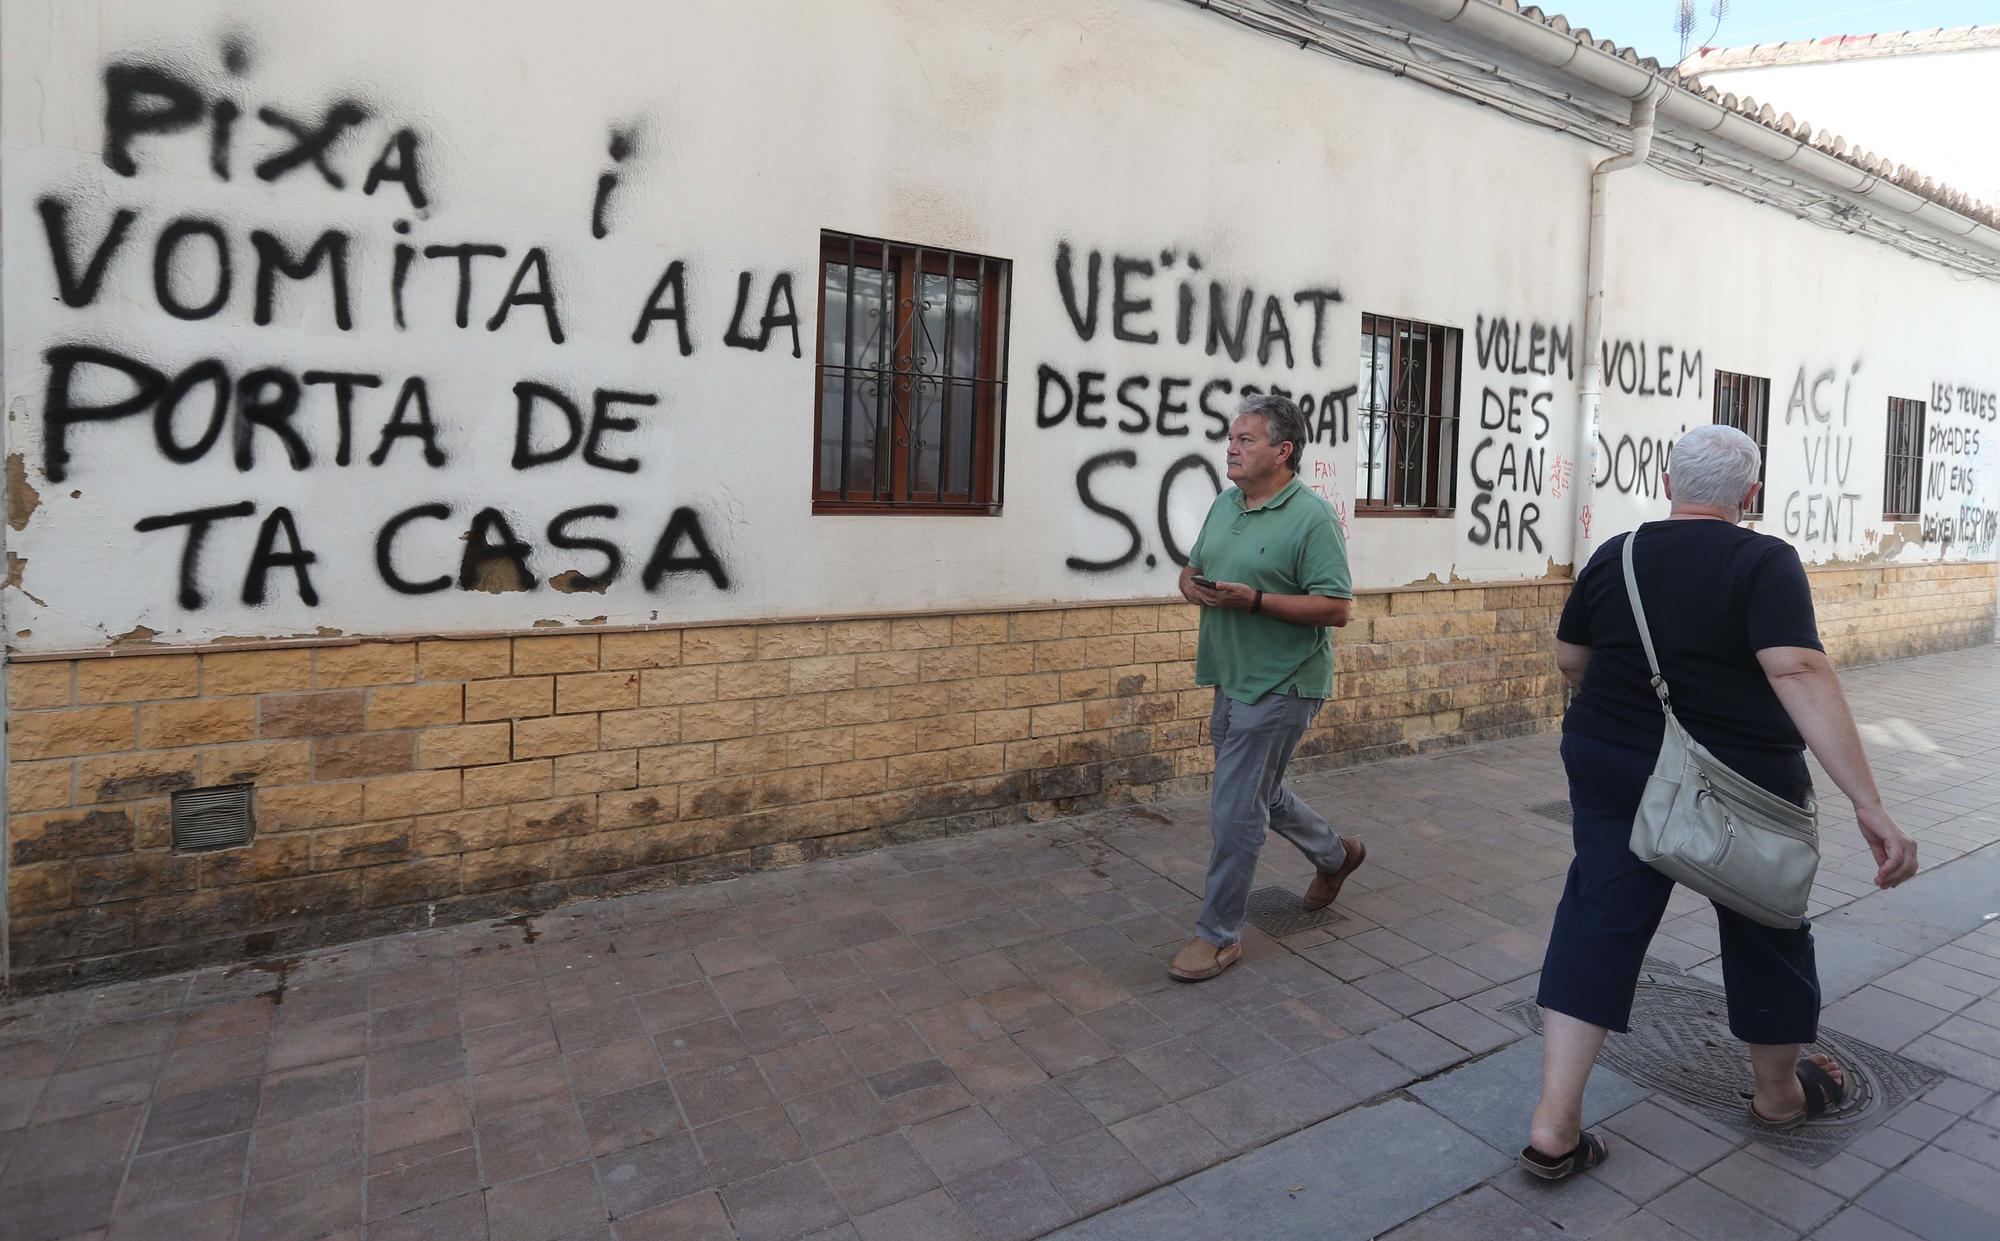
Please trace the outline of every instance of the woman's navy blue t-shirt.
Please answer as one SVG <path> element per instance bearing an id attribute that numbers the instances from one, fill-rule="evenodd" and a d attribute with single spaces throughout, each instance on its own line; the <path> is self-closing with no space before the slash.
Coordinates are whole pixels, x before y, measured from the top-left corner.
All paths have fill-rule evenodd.
<path id="1" fill-rule="evenodd" d="M 1693 736 L 1746 778 L 1790 800 L 1801 801 L 1811 788 L 1802 739 L 1777 697 L 1755 655 L 1761 649 L 1790 646 L 1821 650 L 1808 580 L 1796 551 L 1784 541 L 1720 520 L 1670 520 L 1643 524 L 1634 549 L 1634 568 L 1658 657 L 1678 718 Z M 1663 739 L 1664 721 L 1624 584 L 1621 560 L 1625 535 L 1603 544 L 1577 580 L 1559 620 L 1558 639 L 1593 650 L 1582 682 L 1565 715 L 1563 731 L 1634 749 L 1657 751 Z"/>

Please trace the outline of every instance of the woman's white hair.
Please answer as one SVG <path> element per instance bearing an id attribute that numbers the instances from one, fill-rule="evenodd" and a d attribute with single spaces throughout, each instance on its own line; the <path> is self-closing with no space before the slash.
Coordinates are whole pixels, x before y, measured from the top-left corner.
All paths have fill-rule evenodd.
<path id="1" fill-rule="evenodd" d="M 1689 503 L 1739 511 L 1750 488 L 1759 480 L 1760 452 L 1754 440 L 1739 429 L 1724 425 L 1704 425 L 1686 432 L 1673 444 L 1668 467 L 1676 503 Z"/>

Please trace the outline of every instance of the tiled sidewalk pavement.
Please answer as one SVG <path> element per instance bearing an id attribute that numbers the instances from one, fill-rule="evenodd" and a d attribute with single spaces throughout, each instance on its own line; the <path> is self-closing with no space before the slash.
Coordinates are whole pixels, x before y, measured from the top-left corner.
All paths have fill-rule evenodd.
<path id="1" fill-rule="evenodd" d="M 1083 1226 L 1101 1235 L 1334 1235 L 1586 1237 L 1794 1237 L 2000 1236 L 2000 923 L 1973 930 L 1951 875 L 1990 877 L 1994 849 L 1939 872 L 1930 899 L 1872 895 L 1825 918 L 1831 1024 L 1943 1068 L 1951 1078 L 1823 1168 L 1805 1169 L 1658 1099 L 1607 1096 L 1618 1153 L 1601 1174 L 1548 1191 L 1504 1170 L 1507 1106 L 1525 1114 L 1535 1047 L 1498 1007 L 1529 993 L 1568 854 L 1566 828 L 1527 809 L 1563 795 L 1552 737 L 1307 778 L 1304 792 L 1372 845 L 1335 926 L 1277 943 L 1251 934 L 1244 964 L 1200 988 L 1170 984 L 1162 968 L 1194 917 L 1207 829 L 1201 801 L 1166 803 L 886 850 L 717 885 L 572 906 L 538 918 L 393 937 L 295 959 L 0 1006 L 0 1238 L 489 1238 L 493 1241 L 1029 1238 L 1114 1208 Z M 1934 865 L 2000 839 L 2000 651 L 1986 649 L 1850 672 L 1847 682 L 1901 815 Z M 1822 906 L 1869 892 L 1857 839 L 1832 805 Z M 1680 899 L 1655 952 L 1699 972 L 1714 956 L 1713 920 Z M 1330 1215 L 1311 1196 L 1342 1158 L 1358 1169 Z M 1261 881 L 1299 885 L 1307 869 L 1280 841 Z"/>

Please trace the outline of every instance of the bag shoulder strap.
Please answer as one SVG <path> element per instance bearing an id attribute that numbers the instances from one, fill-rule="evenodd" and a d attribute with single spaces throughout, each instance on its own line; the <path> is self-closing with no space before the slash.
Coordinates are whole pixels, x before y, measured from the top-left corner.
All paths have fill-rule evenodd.
<path id="1" fill-rule="evenodd" d="M 1633 548 L 1638 532 L 1636 528 L 1626 536 L 1621 555 L 1624 580 L 1630 604 L 1651 673 L 1651 684 L 1664 710 L 1668 715 L 1672 714 L 1669 690 L 1660 668 L 1643 604 L 1640 597 L 1633 565 Z"/>

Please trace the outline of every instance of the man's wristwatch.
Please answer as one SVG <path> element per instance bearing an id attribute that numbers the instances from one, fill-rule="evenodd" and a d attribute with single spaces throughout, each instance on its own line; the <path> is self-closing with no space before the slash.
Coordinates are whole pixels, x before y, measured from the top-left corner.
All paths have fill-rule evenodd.
<path id="1" fill-rule="evenodd" d="M 1250 614 L 1255 614 L 1260 613 L 1261 609 L 1264 592 L 1257 590 L 1252 604 L 1249 609 Z"/>

